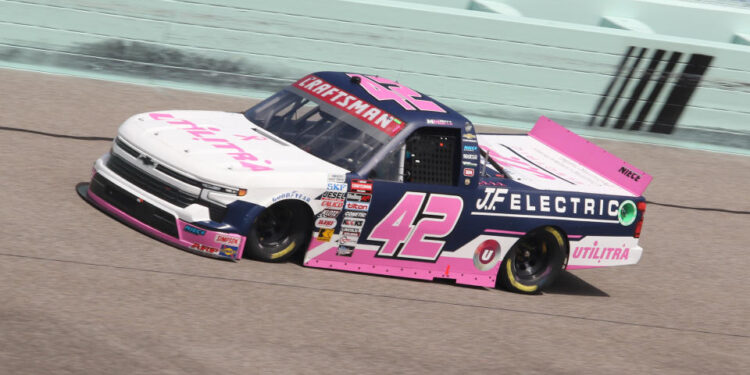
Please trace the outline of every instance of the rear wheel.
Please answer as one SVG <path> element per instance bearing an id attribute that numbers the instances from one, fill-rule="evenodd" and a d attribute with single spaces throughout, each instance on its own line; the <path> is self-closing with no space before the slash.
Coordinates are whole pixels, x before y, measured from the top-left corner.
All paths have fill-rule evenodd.
<path id="1" fill-rule="evenodd" d="M 552 284 L 562 270 L 566 255 L 565 244 L 561 233 L 553 227 L 545 227 L 534 231 L 518 240 L 505 257 L 499 271 L 499 276 L 500 285 L 506 289 L 514 292 L 528 294 L 538 293 L 545 287 Z"/>
<path id="2" fill-rule="evenodd" d="M 311 221 L 309 215 L 303 204 L 299 204 L 282 202 L 271 206 L 264 210 L 256 219 L 248 235 L 245 250 L 248 255 L 256 259 L 271 262 L 281 262 L 290 258 L 299 248 L 303 247 L 309 237 Z"/>

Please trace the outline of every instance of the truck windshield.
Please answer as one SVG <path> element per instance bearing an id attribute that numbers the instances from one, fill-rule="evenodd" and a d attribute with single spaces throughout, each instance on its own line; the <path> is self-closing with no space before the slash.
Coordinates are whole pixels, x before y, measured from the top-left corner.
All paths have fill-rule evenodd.
<path id="1" fill-rule="evenodd" d="M 347 121 L 326 108 L 313 101 L 286 90 L 283 90 L 244 112 L 248 120 L 288 142 L 313 155 L 350 171 L 356 171 L 366 162 L 388 141 L 389 137 L 377 134 L 379 131 L 365 124 L 361 124 L 356 121 Z"/>

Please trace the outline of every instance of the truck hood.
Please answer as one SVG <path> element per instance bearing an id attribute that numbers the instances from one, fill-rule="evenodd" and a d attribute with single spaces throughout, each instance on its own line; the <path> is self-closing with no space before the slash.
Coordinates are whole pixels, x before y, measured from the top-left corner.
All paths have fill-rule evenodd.
<path id="1" fill-rule="evenodd" d="M 344 174 L 346 170 L 316 157 L 265 131 L 248 120 L 243 114 L 213 111 L 174 111 L 141 113 L 133 116 L 121 125 L 118 136 L 159 163 L 202 181 L 241 187 L 274 186 L 284 186 L 323 185 L 329 173 Z"/>

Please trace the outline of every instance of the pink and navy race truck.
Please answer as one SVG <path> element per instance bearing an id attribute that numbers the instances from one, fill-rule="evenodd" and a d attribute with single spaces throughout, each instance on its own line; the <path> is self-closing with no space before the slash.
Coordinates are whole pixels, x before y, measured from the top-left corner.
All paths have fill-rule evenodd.
<path id="1" fill-rule="evenodd" d="M 484 287 L 500 286 L 519 293 L 535 293 L 551 283 L 562 270 L 636 264 L 643 252 L 638 243 L 646 205 L 642 194 L 652 177 L 543 116 L 527 135 L 478 134 L 470 121 L 444 104 L 394 81 L 371 75 L 336 72 L 320 72 L 308 75 L 242 113 L 172 110 L 134 115 L 121 125 L 111 150 L 95 162 L 91 183 L 78 185 L 78 193 L 96 207 L 140 231 L 185 250 L 211 257 L 240 261 L 243 257 L 275 262 L 298 256 L 305 266 L 428 280 L 440 279 Z"/>

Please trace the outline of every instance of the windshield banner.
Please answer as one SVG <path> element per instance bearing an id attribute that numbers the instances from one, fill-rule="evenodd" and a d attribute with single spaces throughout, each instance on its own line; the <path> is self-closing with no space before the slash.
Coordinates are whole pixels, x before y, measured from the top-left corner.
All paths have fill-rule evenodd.
<path id="1" fill-rule="evenodd" d="M 384 132 L 392 137 L 399 133 L 406 126 L 403 122 L 385 111 L 321 79 L 314 75 L 308 75 L 295 83 L 294 86 L 306 92 L 323 101 L 341 109 L 345 112 Z"/>

